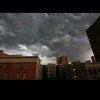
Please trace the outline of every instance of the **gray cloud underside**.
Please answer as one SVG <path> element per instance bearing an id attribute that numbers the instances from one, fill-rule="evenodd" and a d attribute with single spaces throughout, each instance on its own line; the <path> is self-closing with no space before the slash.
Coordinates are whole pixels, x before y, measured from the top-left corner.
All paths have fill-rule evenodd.
<path id="1" fill-rule="evenodd" d="M 54 57 L 59 56 L 63 54 L 67 54 L 70 59 L 71 60 L 75 60 L 82 59 L 86 58 L 82 56 L 85 56 L 84 52 L 87 53 L 89 53 L 85 51 L 90 51 L 91 53 L 91 48 L 85 31 L 96 19 L 99 15 L 98 13 L 0 13 L 0 48 L 4 48 L 9 51 L 12 50 L 16 50 L 20 52 L 25 51 L 34 52 L 38 52 L 40 55 L 48 57 Z M 19 45 L 24 45 L 27 49 L 24 48 L 22 49 L 21 50 Z"/>

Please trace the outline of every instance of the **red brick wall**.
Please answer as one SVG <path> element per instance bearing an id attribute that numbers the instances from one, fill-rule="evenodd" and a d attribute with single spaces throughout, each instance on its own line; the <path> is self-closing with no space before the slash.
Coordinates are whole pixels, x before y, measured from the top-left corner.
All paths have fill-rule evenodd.
<path id="1" fill-rule="evenodd" d="M 55 58 L 57 59 L 57 63 L 58 65 L 61 64 L 68 64 L 68 60 L 67 56 L 63 56 Z"/>
<path id="2" fill-rule="evenodd" d="M 63 56 L 61 57 L 62 63 L 63 64 L 68 64 L 68 60 L 67 56 Z"/>
<path id="3" fill-rule="evenodd" d="M 17 78 L 17 74 L 19 71 L 20 75 L 20 79 L 18 80 L 23 80 L 24 71 L 26 74 L 26 80 L 35 80 L 36 78 L 36 62 L 31 62 L 33 63 L 25 63 L 21 63 L 21 69 L 19 69 L 20 65 L 20 63 L 10 63 L 9 65 L 9 69 L 7 69 L 8 64 L 4 63 L 1 63 L 0 66 L 1 66 L 0 69 L 0 80 L 2 80 L 5 73 L 7 74 L 6 80 L 16 80 Z M 25 65 L 27 64 L 28 66 L 27 70 L 26 68 L 25 70 Z"/>

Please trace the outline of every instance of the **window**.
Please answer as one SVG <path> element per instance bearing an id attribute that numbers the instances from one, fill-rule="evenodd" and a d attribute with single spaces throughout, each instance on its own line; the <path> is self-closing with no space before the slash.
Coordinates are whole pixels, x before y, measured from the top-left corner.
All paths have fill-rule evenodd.
<path id="1" fill-rule="evenodd" d="M 100 75 L 100 68 L 98 70 Z"/>
<path id="2" fill-rule="evenodd" d="M 1 67 L 2 67 L 0 63 L 0 69 L 1 71 Z"/>
<path id="3" fill-rule="evenodd" d="M 5 73 L 3 77 L 3 80 L 6 80 L 7 78 L 7 73 Z"/>
<path id="4" fill-rule="evenodd" d="M 26 71 L 28 68 L 28 64 L 26 64 L 24 68 L 25 68 Z"/>
<path id="5" fill-rule="evenodd" d="M 93 75 L 92 70 L 90 68 L 88 71 L 89 75 Z"/>
<path id="6" fill-rule="evenodd" d="M 94 75 L 98 74 L 97 73 L 96 69 L 93 69 Z"/>
<path id="7" fill-rule="evenodd" d="M 19 70 L 21 70 L 22 64 L 19 65 Z"/>
<path id="8" fill-rule="evenodd" d="M 26 73 L 24 72 L 23 76 L 23 80 L 26 80 Z"/>
<path id="9" fill-rule="evenodd" d="M 17 80 L 21 79 L 20 78 L 20 73 L 18 71 L 17 76 Z"/>
<path id="10" fill-rule="evenodd" d="M 7 64 L 7 70 L 9 70 L 9 64 Z"/>

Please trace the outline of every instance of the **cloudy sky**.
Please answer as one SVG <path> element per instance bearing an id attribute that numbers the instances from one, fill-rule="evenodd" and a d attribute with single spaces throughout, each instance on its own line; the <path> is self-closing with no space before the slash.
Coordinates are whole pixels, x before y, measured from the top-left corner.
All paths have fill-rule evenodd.
<path id="1" fill-rule="evenodd" d="M 74 60 L 79 60 L 84 61 L 89 60 L 92 55 L 93 55 L 85 30 L 97 19 L 100 14 L 98 13 L 0 13 L 0 49 L 3 49 L 6 53 L 11 54 L 19 54 L 31 56 L 32 55 L 39 55 L 42 61 L 42 64 L 52 63 L 56 63 L 56 59 L 55 57 L 63 55 L 67 55 L 69 59 L 69 63 L 70 62 Z"/>

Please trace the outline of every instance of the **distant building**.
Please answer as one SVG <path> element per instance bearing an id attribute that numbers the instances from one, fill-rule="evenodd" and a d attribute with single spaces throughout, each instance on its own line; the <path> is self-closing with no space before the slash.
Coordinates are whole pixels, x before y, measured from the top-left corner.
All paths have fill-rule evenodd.
<path id="1" fill-rule="evenodd" d="M 56 65 L 54 64 L 50 64 L 52 63 L 46 65 L 42 65 L 42 80 L 56 80 L 57 79 L 56 74 Z"/>
<path id="2" fill-rule="evenodd" d="M 70 64 L 74 64 L 73 65 L 82 63 L 82 61 L 81 63 L 79 59 L 78 61 L 74 61 Z"/>
<path id="3" fill-rule="evenodd" d="M 40 71 L 40 58 L 39 60 L 38 56 L 25 56 L 15 55 L 11 55 L 5 54 L 1 49 L 0 52 L 0 80 L 37 80 L 41 78 Z"/>
<path id="4" fill-rule="evenodd" d="M 82 63 L 74 65 L 74 69 L 73 67 L 74 71 L 73 69 L 74 73 L 74 79 L 77 80 L 88 80 L 88 76 L 86 68 L 85 63 Z"/>
<path id="5" fill-rule="evenodd" d="M 61 58 L 62 62 L 62 64 L 68 64 L 68 57 L 65 55 L 64 54 Z"/>
<path id="6" fill-rule="evenodd" d="M 64 64 L 66 65 L 62 64 L 61 65 L 57 65 L 56 70 L 57 68 L 57 80 L 74 80 L 73 74 L 74 76 L 73 71 L 73 65 L 69 64 Z"/>
<path id="7" fill-rule="evenodd" d="M 62 64 L 68 64 L 68 57 L 66 55 L 62 55 L 64 56 L 57 57 L 57 65 Z"/>
<path id="8" fill-rule="evenodd" d="M 47 72 L 48 70 L 48 80 L 56 80 L 57 79 L 56 74 L 56 65 L 54 64 L 49 64 L 47 65 L 48 69 Z"/>
<path id="9" fill-rule="evenodd" d="M 62 63 L 61 58 L 62 57 L 57 57 L 56 59 L 57 65 L 58 65 Z"/>
<path id="10" fill-rule="evenodd" d="M 74 69 L 75 73 L 76 80 L 100 80 L 100 63 L 80 63 L 82 64 L 78 64 L 74 66 L 74 68 L 75 70 Z"/>
<path id="11" fill-rule="evenodd" d="M 64 64 L 66 65 L 62 64 L 58 65 L 53 64 L 50 64 L 46 65 L 42 65 L 42 74 L 43 78 L 41 79 L 46 80 L 74 80 L 73 74 L 74 76 L 73 69 L 73 65 L 69 64 Z"/>
<path id="12" fill-rule="evenodd" d="M 66 71 L 65 65 L 57 65 L 56 69 L 57 68 L 56 72 L 57 70 L 57 80 L 66 80 L 66 73 L 65 69 Z"/>
<path id="13" fill-rule="evenodd" d="M 42 69 L 42 80 L 48 80 L 48 66 L 46 65 L 41 65 Z"/>
<path id="14" fill-rule="evenodd" d="M 74 77 L 73 65 L 71 64 L 67 64 L 69 65 L 66 65 L 65 69 L 66 73 L 65 71 L 66 75 L 66 80 L 75 80 Z"/>
<path id="15" fill-rule="evenodd" d="M 87 60 L 86 63 L 91 63 L 91 60 Z"/>
<path id="16" fill-rule="evenodd" d="M 91 63 L 89 64 L 90 63 L 86 64 L 85 65 L 88 77 L 89 80 L 100 80 L 100 63 Z"/>
<path id="17" fill-rule="evenodd" d="M 100 62 L 100 17 L 98 17 L 96 21 L 86 30 L 87 35 L 89 39 L 90 43 L 91 46 L 96 60 L 98 62 Z"/>

